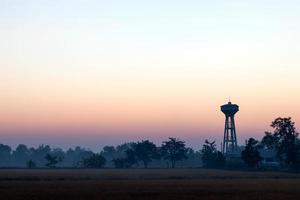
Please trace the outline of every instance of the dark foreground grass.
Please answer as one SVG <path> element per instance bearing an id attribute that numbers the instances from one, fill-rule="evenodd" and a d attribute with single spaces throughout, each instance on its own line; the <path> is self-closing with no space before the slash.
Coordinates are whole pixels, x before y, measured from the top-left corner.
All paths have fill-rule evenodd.
<path id="1" fill-rule="evenodd" d="M 0 199 L 10 200 L 23 199 L 33 200 L 38 199 L 68 199 L 73 200 L 82 199 L 107 199 L 111 200 L 120 199 L 185 199 L 189 200 L 198 199 L 209 199 L 213 200 L 217 199 L 232 200 L 238 199 L 253 200 L 261 199 L 265 200 L 300 199 L 300 174 L 272 172 L 239 172 L 216 170 L 190 169 L 178 169 L 174 170 L 160 169 L 138 170 L 115 170 L 105 169 L 103 170 L 0 170 Z"/>

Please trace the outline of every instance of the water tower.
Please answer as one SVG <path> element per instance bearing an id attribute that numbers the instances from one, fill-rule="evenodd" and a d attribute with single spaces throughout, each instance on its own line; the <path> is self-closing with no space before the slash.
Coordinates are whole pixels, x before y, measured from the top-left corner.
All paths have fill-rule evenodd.
<path id="1" fill-rule="evenodd" d="M 229 100 L 228 104 L 223 105 L 221 106 L 221 110 L 225 115 L 225 123 L 224 136 L 222 148 L 222 153 L 225 154 L 234 154 L 237 150 L 237 140 L 236 133 L 235 122 L 234 118 L 235 114 L 239 111 L 239 106 L 235 104 L 232 104 Z"/>

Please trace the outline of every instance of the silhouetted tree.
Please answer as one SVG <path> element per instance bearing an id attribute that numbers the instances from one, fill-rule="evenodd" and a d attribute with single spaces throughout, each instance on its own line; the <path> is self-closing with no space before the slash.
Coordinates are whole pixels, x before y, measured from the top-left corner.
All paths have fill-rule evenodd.
<path id="1" fill-rule="evenodd" d="M 186 167 L 200 167 L 202 164 L 201 155 L 201 151 L 196 151 L 191 148 L 188 147 L 187 150 L 187 159 L 183 161 L 178 163 L 177 165 L 180 165 Z"/>
<path id="2" fill-rule="evenodd" d="M 270 132 L 265 132 L 265 136 L 262 138 L 261 142 L 261 146 L 267 149 L 271 150 L 275 149 L 274 150 L 278 148 L 278 146 L 279 138 L 275 136 Z"/>
<path id="3" fill-rule="evenodd" d="M 128 168 L 128 166 L 129 168 L 128 163 L 126 158 L 117 158 L 112 160 L 114 164 L 115 168 Z"/>
<path id="4" fill-rule="evenodd" d="M 78 146 L 74 148 L 76 149 L 69 148 L 65 153 L 64 161 L 63 162 L 66 166 L 75 167 L 80 167 L 81 165 L 81 161 L 85 158 L 87 158 L 93 155 L 93 152 L 89 150 L 87 150 Z"/>
<path id="5" fill-rule="evenodd" d="M 203 166 L 209 168 L 220 168 L 224 167 L 225 163 L 225 158 L 221 152 L 216 149 L 216 146 L 215 141 L 211 142 L 210 142 L 207 140 L 205 140 L 205 142 L 203 146 L 201 151 L 202 155 L 201 159 L 202 157 Z"/>
<path id="6" fill-rule="evenodd" d="M 24 167 L 26 165 L 26 161 L 29 159 L 30 155 L 30 151 L 27 147 L 27 146 L 23 144 L 20 144 L 20 146 L 19 144 L 15 150 L 14 152 L 13 150 L 12 157 L 12 162 L 11 164 L 16 166 L 20 166 Z"/>
<path id="7" fill-rule="evenodd" d="M 125 153 L 125 157 L 116 158 L 111 161 L 114 163 L 115 168 L 129 168 L 133 166 L 134 165 L 138 165 L 138 162 L 136 154 L 133 148 L 132 147 L 135 143 L 131 143 L 131 147 L 131 148 L 126 150 Z"/>
<path id="8" fill-rule="evenodd" d="M 11 158 L 11 147 L 7 145 L 1 144 L 0 145 L 0 166 L 9 166 Z"/>
<path id="9" fill-rule="evenodd" d="M 161 153 L 162 157 L 166 160 L 169 160 L 171 163 L 171 167 L 174 168 L 175 168 L 176 162 L 179 161 L 186 159 L 187 159 L 187 153 L 188 149 L 185 146 L 185 142 L 183 141 L 181 141 L 175 138 L 169 138 L 169 141 L 164 141 L 161 147 Z"/>
<path id="10" fill-rule="evenodd" d="M 147 140 L 146 141 L 138 142 L 132 145 L 132 149 L 135 155 L 137 161 L 141 161 L 143 164 L 146 169 L 153 159 L 158 159 L 159 157 L 158 149 L 157 148 L 155 144 Z"/>
<path id="11" fill-rule="evenodd" d="M 122 157 L 126 156 L 126 152 L 127 150 L 132 148 L 132 146 L 134 143 L 132 142 L 130 143 L 126 143 L 119 145 L 115 148 L 116 150 L 116 158 Z"/>
<path id="12" fill-rule="evenodd" d="M 47 163 L 45 165 L 50 168 L 54 168 L 57 166 L 55 165 L 62 161 L 61 158 L 58 157 L 50 154 L 51 153 L 47 153 L 45 157 L 45 158 L 47 161 Z"/>
<path id="13" fill-rule="evenodd" d="M 298 132 L 296 132 L 295 123 L 291 120 L 290 116 L 289 118 L 283 118 L 279 117 L 272 122 L 271 127 L 275 129 L 274 130 L 273 136 L 275 137 L 278 144 L 277 145 L 277 155 L 280 160 L 284 161 L 287 165 L 292 167 L 297 165 L 299 162 L 299 147 L 296 143 L 296 139 L 298 135 Z"/>
<path id="14" fill-rule="evenodd" d="M 106 161 L 106 159 L 100 154 L 93 154 L 91 157 L 85 158 L 82 160 L 82 164 L 84 168 L 101 168 L 105 165 Z"/>
<path id="15" fill-rule="evenodd" d="M 116 153 L 116 148 L 115 150 L 114 146 L 104 146 L 103 148 L 102 155 L 105 157 L 113 158 L 114 157 Z"/>
<path id="16" fill-rule="evenodd" d="M 258 150 L 259 146 L 259 141 L 256 140 L 252 138 L 250 138 L 247 143 L 245 148 L 241 153 L 242 159 L 247 165 L 247 166 L 251 168 L 258 167 L 258 166 L 262 159 Z"/>
<path id="17" fill-rule="evenodd" d="M 107 162 L 106 164 L 109 166 L 113 160 L 114 159 L 118 157 L 117 152 L 114 146 L 104 146 L 102 151 L 101 153 L 104 158 L 105 156 L 105 158 Z"/>
<path id="18" fill-rule="evenodd" d="M 137 160 L 136 155 L 133 149 L 127 149 L 125 153 L 126 153 L 126 164 L 127 168 L 129 168 L 133 166 L 134 165 L 138 165 L 138 161 Z"/>
<path id="19" fill-rule="evenodd" d="M 40 145 L 39 147 L 35 149 L 36 148 L 30 148 L 31 155 L 31 159 L 38 165 L 36 166 L 45 166 L 47 161 L 45 158 L 46 155 L 51 153 L 51 149 L 49 145 Z"/>
<path id="20" fill-rule="evenodd" d="M 26 162 L 26 167 L 30 169 L 36 168 L 36 165 L 34 161 L 30 160 Z"/>
<path id="21" fill-rule="evenodd" d="M 137 164 L 137 160 L 134 152 L 133 151 L 132 146 L 136 143 L 130 142 L 132 143 L 126 143 L 119 145 L 118 145 L 115 147 L 111 146 L 107 146 L 103 147 L 102 154 L 106 159 L 108 161 L 107 166 L 113 166 L 117 168 L 128 168 L 135 164 Z"/>

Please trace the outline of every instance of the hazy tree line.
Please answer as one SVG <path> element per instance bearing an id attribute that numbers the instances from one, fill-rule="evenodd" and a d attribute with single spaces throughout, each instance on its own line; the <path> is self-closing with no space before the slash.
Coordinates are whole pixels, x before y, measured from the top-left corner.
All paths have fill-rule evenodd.
<path id="1" fill-rule="evenodd" d="M 242 167 L 255 168 L 262 168 L 263 158 L 260 152 L 267 151 L 275 152 L 274 160 L 279 163 L 281 168 L 287 168 L 300 169 L 300 144 L 294 123 L 290 118 L 277 118 L 272 122 L 271 127 L 275 130 L 272 132 L 266 132 L 261 141 L 250 138 L 247 142 L 245 146 L 241 148 L 239 159 L 234 161 L 221 153 L 216 147 L 216 143 L 206 140 L 200 151 L 196 151 L 186 146 L 185 142 L 175 138 L 170 138 L 159 146 L 148 140 L 141 141 L 122 144 L 117 146 L 105 146 L 101 151 L 96 153 L 90 150 L 79 147 L 69 149 L 65 151 L 59 148 L 52 148 L 48 145 L 42 145 L 36 148 L 30 147 L 30 148 L 23 144 L 18 145 L 14 151 L 9 145 L 0 144 L 0 167 L 45 168 L 101 168 L 105 167 L 110 168 L 146 168 L 150 167 L 155 168 L 168 167 L 166 168 L 185 167 L 227 168 L 238 168 Z"/>
<path id="2" fill-rule="evenodd" d="M 18 145 L 14 151 L 9 145 L 0 144 L 0 167 L 6 167 L 49 168 L 59 168 L 63 167 L 74 168 L 97 168 L 108 167 L 123 168 L 138 167 L 142 168 L 155 167 L 173 167 L 177 166 L 182 167 L 197 167 L 201 166 L 201 159 L 200 152 L 196 152 L 191 148 L 187 148 L 184 141 L 173 138 L 169 138 L 169 140 L 162 143 L 162 145 L 158 147 L 152 142 L 147 140 L 136 142 L 126 143 L 116 146 L 105 146 L 101 151 L 96 153 L 90 150 L 79 147 L 69 149 L 65 151 L 60 148 L 52 148 L 48 145 L 41 145 L 36 148 L 30 147 L 30 148 L 23 144 Z"/>

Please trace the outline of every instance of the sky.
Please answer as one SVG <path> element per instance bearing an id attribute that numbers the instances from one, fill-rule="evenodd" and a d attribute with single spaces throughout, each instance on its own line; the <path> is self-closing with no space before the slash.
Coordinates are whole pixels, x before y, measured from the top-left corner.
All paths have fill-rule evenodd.
<path id="1" fill-rule="evenodd" d="M 150 0 L 106 0 L 0 0 L 0 142 L 14 146 L 20 143 L 36 146 L 42 144 L 66 148 L 78 145 L 97 150 L 106 145 L 114 145 L 125 142 L 149 139 L 158 144 L 171 136 L 185 140 L 187 145 L 199 149 L 205 139 L 216 140 L 220 144 L 223 135 L 224 123 L 224 116 L 220 111 L 220 106 L 228 102 L 229 95 L 232 101 L 241 107 L 236 116 L 237 135 L 240 145 L 249 137 L 261 138 L 265 131 L 269 131 L 271 121 L 277 117 L 291 117 L 300 127 L 300 2 L 296 0 L 212 0 L 208 1 L 196 0 Z"/>

